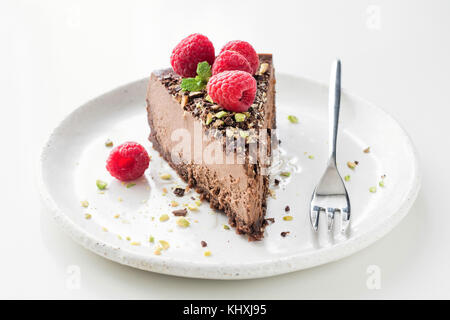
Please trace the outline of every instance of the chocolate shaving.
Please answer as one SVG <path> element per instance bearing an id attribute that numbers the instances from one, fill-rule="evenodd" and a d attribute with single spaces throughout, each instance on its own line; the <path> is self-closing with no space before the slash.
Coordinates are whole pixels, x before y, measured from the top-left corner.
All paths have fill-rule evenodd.
<path id="1" fill-rule="evenodd" d="M 184 208 L 182 209 L 181 209 L 173 211 L 171 212 L 176 216 L 186 216 L 187 212 L 187 210 L 188 209 Z"/>
<path id="2" fill-rule="evenodd" d="M 285 237 L 291 232 L 287 231 L 283 231 L 285 232 L 281 232 L 281 236 L 284 237 Z"/>
<path id="3" fill-rule="evenodd" d="M 175 188 L 174 190 L 174 194 L 179 197 L 183 197 L 185 192 L 185 189 L 181 188 Z"/>

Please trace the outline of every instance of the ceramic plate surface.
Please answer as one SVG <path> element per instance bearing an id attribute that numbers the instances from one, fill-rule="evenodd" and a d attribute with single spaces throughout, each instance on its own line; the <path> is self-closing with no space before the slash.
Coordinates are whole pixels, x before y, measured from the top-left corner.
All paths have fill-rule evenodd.
<path id="1" fill-rule="evenodd" d="M 189 277 L 223 279 L 240 279 L 265 277 L 312 267 L 345 257 L 369 245 L 390 231 L 407 213 L 419 191 L 420 177 L 416 153 L 410 139 L 396 121 L 376 106 L 343 92 L 338 143 L 338 166 L 342 175 L 350 175 L 350 179 L 346 184 L 352 204 L 351 230 L 346 237 L 337 233 L 331 238 L 326 232 L 325 219 L 321 219 L 320 232 L 315 235 L 311 229 L 308 213 L 311 194 L 326 165 L 328 148 L 327 87 L 310 80 L 279 74 L 277 78 L 277 115 L 278 135 L 281 140 L 281 153 L 274 172 L 285 170 L 292 172 L 289 177 L 272 176 L 282 181 L 278 187 L 273 187 L 276 198 L 269 198 L 267 216 L 275 218 L 275 222 L 267 227 L 263 241 L 252 242 L 230 230 L 223 229 L 228 220 L 222 213 L 212 210 L 206 202 L 200 205 L 197 211 L 189 211 L 190 226 L 186 228 L 177 227 L 176 218 L 170 212 L 177 208 L 170 207 L 171 201 L 177 201 L 180 209 L 184 204 L 194 205 L 197 194 L 191 190 L 181 199 L 173 194 L 172 187 L 186 185 L 152 148 L 147 138 L 149 134 L 146 113 L 145 97 L 148 78 L 134 82 L 96 98 L 75 110 L 55 129 L 44 148 L 41 158 L 39 179 L 42 195 L 52 210 L 57 223 L 83 246 L 111 260 L 137 268 L 160 273 Z M 105 161 L 111 149 L 104 145 L 108 138 L 116 145 L 126 141 L 137 141 L 146 147 L 153 159 L 145 175 L 128 188 L 110 176 L 105 168 Z M 168 241 L 170 247 L 159 255 L 153 254 L 160 240 Z M 96 179 L 107 181 L 109 187 L 103 192 L 97 190 Z M 286 119 L 290 114 L 298 116 L 299 124 L 292 124 Z M 360 163 L 353 171 L 345 163 L 356 160 Z M 169 173 L 174 177 L 169 181 L 160 179 L 160 174 Z M 163 222 L 158 220 L 162 214 L 169 214 L 170 220 Z M 293 216 L 293 221 L 285 221 L 281 218 L 287 214 Z M 81 207 L 80 201 L 88 201 L 88 208 Z M 208 247 L 202 248 L 200 241 L 207 241 Z M 378 188 L 374 194 L 368 190 L 374 186 Z M 384 187 L 378 186 L 384 174 Z M 290 232 L 286 237 L 281 237 L 280 232 Z M 212 253 L 208 258 L 204 254 L 206 250 Z M 362 152 L 370 146 L 370 153 Z M 288 204 L 290 212 L 284 212 Z"/>

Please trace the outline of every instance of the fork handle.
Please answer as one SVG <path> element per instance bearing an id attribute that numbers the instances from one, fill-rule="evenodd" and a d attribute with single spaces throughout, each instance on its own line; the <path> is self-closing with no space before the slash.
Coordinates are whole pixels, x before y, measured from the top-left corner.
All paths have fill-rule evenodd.
<path id="1" fill-rule="evenodd" d="M 329 164 L 336 166 L 336 146 L 337 142 L 338 126 L 340 107 L 341 85 L 341 61 L 338 59 L 333 62 L 330 78 L 329 97 Z"/>

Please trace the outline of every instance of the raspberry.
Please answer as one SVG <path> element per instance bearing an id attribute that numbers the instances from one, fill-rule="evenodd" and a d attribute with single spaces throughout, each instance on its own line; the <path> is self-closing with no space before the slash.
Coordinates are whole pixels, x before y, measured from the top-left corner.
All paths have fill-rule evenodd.
<path id="1" fill-rule="evenodd" d="M 253 47 L 247 42 L 238 40 L 234 40 L 229 42 L 222 48 L 221 53 L 226 50 L 230 50 L 235 51 L 239 53 L 245 57 L 248 61 L 252 69 L 252 74 L 255 74 L 258 69 L 259 65 L 259 59 L 257 54 Z"/>
<path id="2" fill-rule="evenodd" d="M 246 58 L 236 51 L 226 50 L 220 53 L 220 54 L 216 59 L 212 68 L 212 75 L 214 75 L 224 71 L 231 70 L 241 70 L 252 74 L 252 69 L 249 63 Z"/>
<path id="3" fill-rule="evenodd" d="M 207 85 L 207 90 L 209 95 L 215 103 L 217 103 L 227 110 L 235 112 L 242 112 L 247 111 L 250 106 L 253 102 L 255 98 L 257 87 L 256 81 L 250 73 L 238 70 L 233 70 L 231 71 L 225 71 L 217 74 L 211 77 Z"/>
<path id="4" fill-rule="evenodd" d="M 149 164 L 150 158 L 147 152 L 143 146 L 135 142 L 125 142 L 112 150 L 107 160 L 106 168 L 112 176 L 122 181 L 127 181 L 136 179 L 143 175 Z"/>
<path id="5" fill-rule="evenodd" d="M 195 77 L 198 63 L 206 61 L 211 65 L 213 65 L 215 58 L 215 50 L 213 44 L 206 36 L 199 34 L 193 34 L 183 39 L 173 50 L 170 61 L 174 71 L 182 77 Z"/>

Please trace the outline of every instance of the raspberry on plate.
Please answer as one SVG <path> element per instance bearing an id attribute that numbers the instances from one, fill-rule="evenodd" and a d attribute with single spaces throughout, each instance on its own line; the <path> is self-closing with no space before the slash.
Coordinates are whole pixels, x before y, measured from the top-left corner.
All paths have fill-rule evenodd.
<path id="1" fill-rule="evenodd" d="M 248 43 L 249 42 L 239 40 L 235 40 L 229 42 L 222 48 L 221 53 L 226 50 L 236 51 L 245 57 L 249 63 L 252 69 L 252 74 L 255 74 L 258 69 L 259 65 L 259 59 L 257 54 L 253 47 Z"/>
<path id="2" fill-rule="evenodd" d="M 212 75 L 214 75 L 224 71 L 233 70 L 241 70 L 252 74 L 252 69 L 249 63 L 245 57 L 238 52 L 229 50 L 225 50 L 220 53 L 220 55 L 216 58 L 212 68 Z"/>
<path id="3" fill-rule="evenodd" d="M 234 70 L 232 71 L 225 71 L 212 76 L 207 85 L 207 90 L 209 95 L 215 103 L 221 105 L 224 109 L 235 112 L 243 112 L 248 110 L 255 98 L 257 87 L 256 81 L 250 73 L 238 70 Z"/>
<path id="4" fill-rule="evenodd" d="M 150 158 L 147 152 L 143 146 L 135 142 L 125 142 L 112 150 L 107 160 L 106 168 L 111 175 L 121 181 L 128 181 L 136 179 L 143 175 L 145 171 L 149 166 Z"/>
<path id="5" fill-rule="evenodd" d="M 170 62 L 174 71 L 182 77 L 195 77 L 198 63 L 206 61 L 211 65 L 213 65 L 215 58 L 215 50 L 213 44 L 206 36 L 196 33 L 184 38 L 173 50 L 170 58 Z"/>

